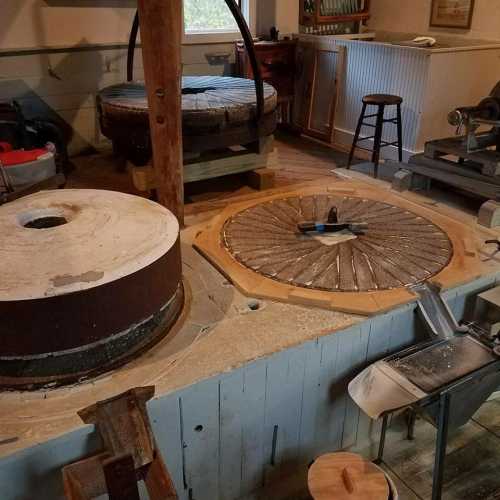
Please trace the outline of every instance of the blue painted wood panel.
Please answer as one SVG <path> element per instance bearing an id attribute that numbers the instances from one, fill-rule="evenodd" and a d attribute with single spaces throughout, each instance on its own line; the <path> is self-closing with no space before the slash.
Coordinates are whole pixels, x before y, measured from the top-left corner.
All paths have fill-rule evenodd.
<path id="1" fill-rule="evenodd" d="M 320 454 L 376 440 L 381 425 L 367 418 L 349 398 L 346 388 L 349 381 L 368 364 L 415 341 L 419 334 L 414 304 L 410 304 L 346 329 L 281 352 L 150 402 L 148 408 L 157 443 L 173 478 L 181 500 L 233 500 L 249 498 L 258 490 L 298 468 L 303 468 Z M 98 449 L 99 443 L 91 426 L 22 452 L 0 461 L 0 491 L 2 500 L 37 498 L 34 493 L 43 492 L 43 498 L 62 498 L 61 467 Z M 446 296 L 453 311 L 460 317 L 471 294 L 490 286 L 495 281 L 494 277 L 447 292 Z M 11 479 L 23 477 L 23 481 Z"/>

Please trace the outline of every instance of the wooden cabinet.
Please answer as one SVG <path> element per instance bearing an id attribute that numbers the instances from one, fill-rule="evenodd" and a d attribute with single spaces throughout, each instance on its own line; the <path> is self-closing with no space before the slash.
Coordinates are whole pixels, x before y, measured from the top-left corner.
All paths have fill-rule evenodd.
<path id="1" fill-rule="evenodd" d="M 281 108 L 282 121 L 287 122 L 289 121 L 290 110 L 294 95 L 295 65 L 296 40 L 285 40 L 276 42 L 260 41 L 255 43 L 256 56 L 261 68 L 261 71 L 264 81 L 272 85 L 278 92 L 278 102 Z M 248 55 L 243 42 L 236 42 L 236 71 L 238 76 L 246 78 L 253 78 L 253 74 Z"/>
<path id="2" fill-rule="evenodd" d="M 297 68 L 295 96 L 292 121 L 294 126 L 304 134 L 331 144 L 334 144 L 335 119 L 337 104 L 346 67 L 346 49 L 342 46 L 323 42 L 321 37 L 301 37 L 297 47 Z"/>

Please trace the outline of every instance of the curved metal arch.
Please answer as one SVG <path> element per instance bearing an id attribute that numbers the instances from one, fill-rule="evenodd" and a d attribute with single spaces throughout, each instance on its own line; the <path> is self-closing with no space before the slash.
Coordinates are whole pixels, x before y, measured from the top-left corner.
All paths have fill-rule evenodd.
<path id="1" fill-rule="evenodd" d="M 248 54 L 254 77 L 257 103 L 257 110 L 256 117 L 258 122 L 262 118 L 264 107 L 264 92 L 263 83 L 260 66 L 257 60 L 253 39 L 247 23 L 240 9 L 235 0 L 225 0 L 225 1 L 233 16 L 237 24 L 243 39 Z M 139 27 L 139 19 L 138 12 L 136 12 L 133 22 L 128 45 L 127 64 L 127 81 L 133 81 L 133 73 L 134 55 Z"/>

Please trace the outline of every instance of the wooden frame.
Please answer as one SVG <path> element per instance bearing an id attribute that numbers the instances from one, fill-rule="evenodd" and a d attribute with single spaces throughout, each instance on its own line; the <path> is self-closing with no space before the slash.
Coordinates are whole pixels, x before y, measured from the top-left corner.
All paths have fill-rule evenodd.
<path id="1" fill-rule="evenodd" d="M 430 27 L 450 28 L 470 30 L 472 24 L 472 20 L 475 3 L 475 0 L 433 0 L 431 6 Z M 453 16 L 449 16 L 449 22 L 446 22 L 446 18 L 444 15 L 440 21 L 439 14 L 439 9 L 457 9 L 456 4 L 459 4 L 459 9 L 465 9 L 465 17 L 462 21 L 458 20 L 453 20 Z"/>
<path id="2" fill-rule="evenodd" d="M 344 71 L 345 63 L 346 47 L 342 46 L 336 46 L 333 48 L 317 48 L 315 52 L 313 69 L 312 74 L 312 82 L 309 100 L 309 108 L 306 128 L 303 133 L 332 144 L 334 142 L 335 120 L 335 116 L 338 100 L 341 77 Z M 318 81 L 318 61 L 321 53 L 328 53 L 337 54 L 337 62 L 334 82 L 334 91 L 329 104 L 329 120 L 326 132 L 313 128 L 312 121 L 316 95 L 315 89 Z"/>
<path id="3" fill-rule="evenodd" d="M 292 117 L 293 125 L 304 134 L 330 144 L 334 143 L 335 115 L 339 96 L 342 88 L 341 83 L 345 69 L 346 53 L 346 47 L 321 43 L 317 44 L 308 41 L 297 45 L 297 67 L 300 68 L 296 76 L 295 87 L 294 112 Z M 328 125 L 325 130 L 319 130 L 312 125 L 316 94 L 315 90 L 318 83 L 318 61 L 321 53 L 328 53 L 337 54 L 338 62 L 335 69 L 334 90 L 330 102 Z"/>
<path id="4" fill-rule="evenodd" d="M 221 234 L 226 221 L 234 215 L 252 206 L 274 199 L 315 194 L 335 194 L 373 199 L 407 209 L 428 219 L 446 232 L 453 246 L 453 255 L 449 264 L 429 281 L 441 289 L 452 288 L 473 280 L 481 275 L 482 266 L 476 252 L 477 243 L 469 228 L 463 224 L 428 208 L 415 204 L 392 192 L 385 191 L 360 181 L 337 181 L 328 185 L 315 185 L 295 190 L 280 190 L 271 195 L 261 196 L 251 200 L 228 206 L 206 226 L 200 227 L 194 242 L 194 247 L 201 253 L 245 295 L 263 299 L 275 300 L 369 316 L 379 314 L 396 307 L 416 300 L 417 296 L 407 288 L 397 288 L 383 291 L 361 292 L 331 292 L 297 287 L 279 282 L 259 274 L 237 262 L 222 243 Z"/>

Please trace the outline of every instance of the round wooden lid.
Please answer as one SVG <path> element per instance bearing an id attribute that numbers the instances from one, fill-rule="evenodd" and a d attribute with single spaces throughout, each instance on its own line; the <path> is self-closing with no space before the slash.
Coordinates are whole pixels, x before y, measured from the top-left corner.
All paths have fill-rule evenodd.
<path id="1" fill-rule="evenodd" d="M 376 466 L 356 454 L 342 452 L 324 455 L 318 458 L 310 468 L 308 475 L 308 485 L 310 493 L 315 500 L 387 500 L 390 494 L 389 485 L 384 473 Z"/>
<path id="2" fill-rule="evenodd" d="M 137 272 L 156 261 L 174 247 L 179 235 L 179 224 L 174 215 L 162 206 L 143 198 L 116 192 L 96 190 L 56 190 L 39 192 L 0 207 L 0 232 L 2 239 L 0 250 L 0 301 L 28 300 L 56 296 L 84 290 L 108 283 Z"/>

